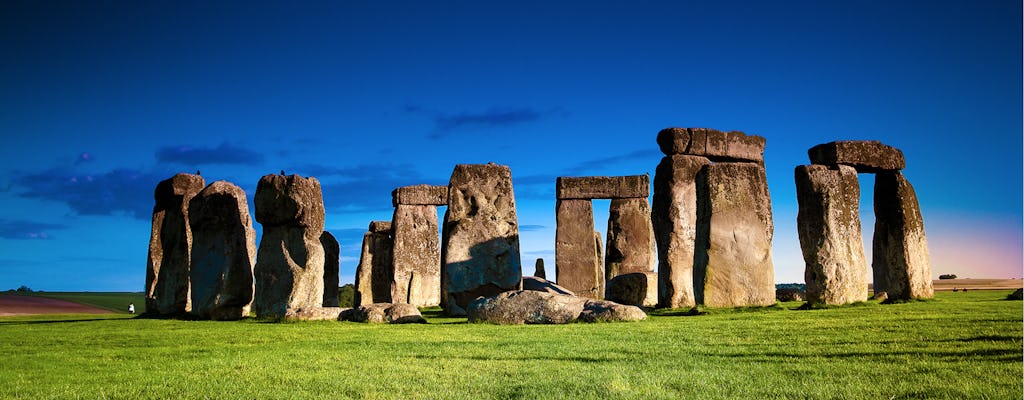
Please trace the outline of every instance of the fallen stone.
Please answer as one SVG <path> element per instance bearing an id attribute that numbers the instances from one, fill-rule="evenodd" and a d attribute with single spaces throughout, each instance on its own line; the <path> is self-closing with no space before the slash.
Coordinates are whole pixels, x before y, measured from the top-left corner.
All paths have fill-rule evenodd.
<path id="1" fill-rule="evenodd" d="M 796 167 L 795 176 L 799 209 L 797 220 L 798 233 L 805 265 L 805 277 L 807 302 L 838 305 L 867 300 L 867 262 L 864 254 L 859 211 L 860 190 L 856 170 L 852 167 L 843 165 L 839 166 L 810 165 Z"/>
<path id="2" fill-rule="evenodd" d="M 192 242 L 192 236 L 189 224 L 188 209 L 190 200 L 205 187 L 205 181 L 201 176 L 181 173 L 158 183 L 154 192 L 155 203 L 153 211 L 151 236 L 147 261 L 146 282 L 146 313 L 158 315 L 177 315 L 191 311 L 189 281 L 189 276 Z"/>
<path id="3" fill-rule="evenodd" d="M 876 173 L 874 193 L 875 224 L 873 242 L 873 258 L 874 290 L 887 292 L 889 299 L 903 300 L 933 298 L 933 291 L 929 251 L 919 204 L 914 189 L 898 170 Z"/>
<path id="4" fill-rule="evenodd" d="M 771 250 L 773 231 L 771 205 L 764 168 L 757 164 L 749 163 L 717 163 L 706 166 L 698 176 L 697 230 L 694 274 L 696 302 L 712 307 L 768 306 L 775 303 L 775 286 Z"/>
<path id="5" fill-rule="evenodd" d="M 442 246 L 442 306 L 448 315 L 464 315 L 466 307 L 479 296 L 488 296 L 511 290 L 520 290 L 522 282 L 522 275 L 519 245 L 518 223 L 510 168 L 492 163 L 484 165 L 459 164 L 455 167 L 449 183 L 449 205 L 445 215 Z"/>
<path id="6" fill-rule="evenodd" d="M 1024 300 L 1024 289 L 1018 288 L 1013 292 L 1009 295 L 1007 296 L 1007 300 Z"/>
<path id="7" fill-rule="evenodd" d="M 556 201 L 556 219 L 555 270 L 557 283 L 582 297 L 599 298 L 603 297 L 604 268 L 601 262 L 600 236 L 595 240 L 592 203 L 590 200 L 576 199 L 562 199 Z"/>
<path id="8" fill-rule="evenodd" d="M 188 213 L 192 236 L 191 265 L 189 276 L 191 284 L 191 313 L 201 318 L 219 320 L 235 320 L 248 317 L 254 294 L 254 280 L 253 271 L 256 254 L 255 235 L 244 191 L 236 185 L 223 181 L 215 181 L 190 199 Z"/>
<path id="9" fill-rule="evenodd" d="M 533 276 L 523 276 L 523 290 L 544 292 L 557 294 L 570 295 L 576 295 L 569 290 L 545 279 Z"/>
<path id="10" fill-rule="evenodd" d="M 368 232 L 364 234 L 361 249 L 360 259 L 356 269 L 354 303 L 355 307 L 377 303 L 391 303 L 392 262 L 393 252 L 393 239 L 391 235 L 391 223 L 386 221 L 374 221 L 369 224 Z"/>
<path id="11" fill-rule="evenodd" d="M 304 178 L 297 175 L 286 176 L 273 174 L 262 177 L 258 184 L 255 196 L 256 218 L 264 227 L 255 267 L 256 291 L 254 310 L 260 318 L 282 318 L 291 309 L 307 309 L 323 305 L 324 250 L 320 242 L 324 224 L 324 210 L 320 185 L 316 178 Z"/>
<path id="12" fill-rule="evenodd" d="M 584 309 L 577 320 L 584 322 L 631 322 L 645 320 L 648 316 L 639 307 L 628 305 L 618 304 L 612 301 L 592 300 L 588 300 L 584 305 Z"/>
<path id="13" fill-rule="evenodd" d="M 658 300 L 657 296 L 658 276 L 655 272 L 633 272 L 619 275 L 609 280 L 606 285 L 605 299 L 614 302 L 627 305 L 646 307 L 653 307 L 657 305 Z"/>
<path id="14" fill-rule="evenodd" d="M 763 163 L 763 153 L 766 141 L 762 136 L 748 135 L 739 131 L 724 132 L 708 128 L 668 128 L 660 131 L 657 137 L 657 141 L 662 152 L 668 156 L 677 155 L 691 155 L 707 157 L 713 161 L 745 161 Z"/>
<path id="15" fill-rule="evenodd" d="M 321 244 L 324 249 L 324 286 L 323 307 L 338 307 L 339 303 L 339 281 L 340 259 L 340 247 L 335 237 L 329 231 L 324 231 L 320 237 Z"/>
<path id="16" fill-rule="evenodd" d="M 697 202 L 696 175 L 711 162 L 706 157 L 683 155 L 665 156 L 656 169 L 651 218 L 657 244 L 659 281 L 658 294 L 660 307 L 671 308 L 692 307 L 696 305 L 694 290 L 693 274 L 697 220 Z"/>
<path id="17" fill-rule="evenodd" d="M 339 320 L 339 316 L 344 312 L 351 309 L 349 308 L 331 307 L 309 307 L 311 308 L 297 309 L 288 309 L 283 318 L 291 320 L 329 320 L 334 321 Z"/>
<path id="18" fill-rule="evenodd" d="M 438 235 L 438 223 L 437 210 L 434 205 L 418 205 L 396 204 L 392 221 L 393 235 L 393 254 L 392 258 L 393 274 L 391 280 L 391 302 L 411 304 L 415 306 L 435 306 L 439 304 L 441 292 L 440 283 L 440 243 Z"/>
<path id="19" fill-rule="evenodd" d="M 612 199 L 609 209 L 607 236 L 607 245 L 605 251 L 605 279 L 611 279 L 622 274 L 654 272 L 657 261 L 657 257 L 654 234 L 651 217 L 651 208 L 646 198 Z M 658 293 L 657 284 L 649 288 L 656 302 Z"/>
<path id="20" fill-rule="evenodd" d="M 416 185 L 414 186 L 407 186 L 396 188 L 392 193 L 393 206 L 396 207 L 400 204 L 409 205 L 431 205 L 436 206 L 448 204 L 448 186 Z"/>
<path id="21" fill-rule="evenodd" d="M 627 198 L 647 198 L 649 193 L 649 177 L 645 175 L 634 175 L 632 176 L 610 176 L 570 177 L 558 177 L 556 182 L 557 190 L 557 199 L 604 199 Z"/>
<path id="22" fill-rule="evenodd" d="M 831 165 L 848 165 L 854 167 L 858 172 L 867 173 L 902 170 L 905 166 L 904 155 L 900 150 L 877 141 L 836 141 L 815 146 L 807 151 L 812 164 Z"/>
<path id="23" fill-rule="evenodd" d="M 413 323 L 425 323 L 426 321 L 416 307 L 412 305 L 404 303 L 375 303 L 355 308 L 348 313 L 344 314 L 345 320 L 353 322 L 378 323 L 400 324 Z"/>
<path id="24" fill-rule="evenodd" d="M 537 258 L 535 264 L 535 271 L 534 276 L 538 278 L 545 279 L 546 275 L 544 267 L 544 258 Z"/>
<path id="25" fill-rule="evenodd" d="M 471 303 L 467 309 L 469 322 L 489 322 L 499 324 L 562 324 L 575 321 L 583 310 L 583 306 L 586 300 L 578 297 L 535 291 L 508 291 L 495 296 L 478 298 Z"/>

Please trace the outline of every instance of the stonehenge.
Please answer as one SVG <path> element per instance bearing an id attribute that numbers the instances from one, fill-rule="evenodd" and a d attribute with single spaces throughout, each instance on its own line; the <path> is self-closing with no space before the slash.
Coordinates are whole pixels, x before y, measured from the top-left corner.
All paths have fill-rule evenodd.
<path id="1" fill-rule="evenodd" d="M 244 191 L 236 185 L 223 181 L 216 181 L 199 192 L 189 203 L 189 219 L 192 232 L 191 266 L 190 274 L 192 314 L 200 318 L 218 320 L 237 320 L 248 316 L 254 293 L 254 279 L 253 272 L 256 256 L 255 235 Z"/>
<path id="2" fill-rule="evenodd" d="M 392 220 L 393 242 L 391 301 L 397 303 L 407 303 L 416 306 L 432 306 L 440 304 L 440 267 L 441 261 L 438 228 L 437 206 L 448 204 L 448 188 L 444 186 L 417 185 L 397 188 L 392 194 L 395 209 Z"/>
<path id="3" fill-rule="evenodd" d="M 933 296 L 929 255 L 921 213 L 914 189 L 900 171 L 906 166 L 903 153 L 899 150 L 876 141 L 836 141 L 815 146 L 807 151 L 812 165 L 798 166 L 795 171 L 799 207 L 798 232 L 805 263 L 805 277 L 808 303 L 841 304 L 867 300 L 866 263 L 861 237 L 859 210 L 860 188 L 856 173 L 875 173 L 874 197 L 875 226 L 872 244 L 872 262 L 874 290 L 877 298 L 884 293 L 887 300 L 903 300 L 929 298 Z"/>
<path id="4" fill-rule="evenodd" d="M 188 209 L 191 199 L 205 187 L 205 180 L 197 175 L 181 173 L 158 183 L 154 192 L 155 205 L 153 211 L 151 235 L 147 262 L 146 281 L 146 312 L 153 315 L 178 315 L 191 311 L 189 283 L 189 272 L 191 259 L 192 237 L 188 215 Z"/>
<path id="5" fill-rule="evenodd" d="M 355 307 L 377 303 L 391 303 L 392 262 L 393 250 L 392 223 L 388 221 L 372 221 L 363 237 L 360 259 L 356 269 L 354 302 Z"/>
<path id="6" fill-rule="evenodd" d="M 253 308 L 258 317 L 283 318 L 291 311 L 322 306 L 323 296 L 324 250 L 320 241 L 324 226 L 324 211 L 320 183 L 316 178 L 305 178 L 298 175 L 287 176 L 272 174 L 260 178 L 254 198 L 257 221 L 263 225 L 263 233 L 254 270 L 256 281 L 256 296 Z"/>
<path id="7" fill-rule="evenodd" d="M 320 237 L 320 241 L 324 251 L 324 271 L 323 280 L 324 290 L 322 307 L 338 307 L 339 303 L 339 280 L 340 258 L 340 247 L 336 238 L 329 231 L 323 231 Z"/>
<path id="8" fill-rule="evenodd" d="M 510 169 L 506 166 L 491 163 L 487 164 L 458 164 L 450 177 L 448 207 L 444 219 L 442 246 L 442 283 L 441 304 L 448 315 L 465 315 L 466 309 L 473 300 L 480 296 L 492 296 L 505 291 L 522 289 L 522 277 L 517 216 Z"/>

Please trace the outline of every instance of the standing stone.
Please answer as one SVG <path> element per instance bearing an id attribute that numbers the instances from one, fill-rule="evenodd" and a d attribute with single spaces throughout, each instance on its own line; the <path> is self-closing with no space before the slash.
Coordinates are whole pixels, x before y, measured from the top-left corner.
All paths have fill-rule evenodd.
<path id="1" fill-rule="evenodd" d="M 394 245 L 393 250 L 393 277 L 390 286 L 392 303 L 406 303 L 416 306 L 432 306 L 440 304 L 440 246 L 438 234 L 437 208 L 433 205 L 415 205 L 397 204 L 392 219 Z"/>
<path id="2" fill-rule="evenodd" d="M 546 279 L 546 275 L 544 267 L 544 258 L 537 258 L 535 265 L 535 271 L 534 276 L 542 279 Z"/>
<path id="3" fill-rule="evenodd" d="M 146 282 L 146 312 L 158 315 L 171 315 L 182 314 L 191 310 L 189 286 L 189 265 L 191 257 L 192 237 L 188 217 L 189 201 L 204 188 L 205 182 L 201 176 L 183 173 L 158 183 L 154 191 L 155 205 L 153 211 L 151 236 L 147 263 Z"/>
<path id="4" fill-rule="evenodd" d="M 448 315 L 464 315 L 466 308 L 477 296 L 491 296 L 505 291 L 521 289 L 522 276 L 519 246 L 518 223 L 510 168 L 492 163 L 484 165 L 459 164 L 455 167 L 449 185 L 449 206 L 446 212 L 442 248 L 442 305 Z"/>
<path id="5" fill-rule="evenodd" d="M 598 245 L 601 239 L 594 240 L 595 234 L 592 201 L 588 199 L 559 199 L 556 203 L 556 239 L 555 254 L 557 283 L 582 297 L 597 299 L 603 298 L 604 270 Z"/>
<path id="6" fill-rule="evenodd" d="M 873 254 L 874 288 L 875 292 L 886 292 L 889 298 L 902 300 L 932 298 L 933 292 L 929 252 L 919 205 L 914 189 L 900 171 L 887 171 L 876 174 L 874 193 L 875 224 L 873 243 Z"/>
<path id="7" fill-rule="evenodd" d="M 606 279 L 611 279 L 621 274 L 654 272 L 657 261 L 651 215 L 651 208 L 646 198 L 628 198 L 624 199 L 613 199 L 610 204 L 605 259 Z M 657 288 L 652 286 L 652 294 L 657 298 Z"/>
<path id="8" fill-rule="evenodd" d="M 337 240 L 330 232 L 324 231 L 319 238 L 324 251 L 324 284 L 323 307 L 339 307 L 339 285 L 340 255 L 340 246 Z"/>
<path id="9" fill-rule="evenodd" d="M 378 303 L 391 303 L 392 260 L 393 252 L 393 244 L 391 223 L 387 221 L 372 221 L 369 226 L 368 231 L 363 237 L 360 260 L 356 271 L 355 284 L 354 307 Z"/>
<path id="10" fill-rule="evenodd" d="M 863 246 L 859 213 L 860 191 L 856 169 L 849 166 L 830 167 L 821 165 L 797 166 L 795 176 L 799 209 L 797 220 L 799 238 L 805 263 L 806 296 L 808 302 L 838 305 L 867 300 L 867 265 Z"/>
<path id="11" fill-rule="evenodd" d="M 598 300 L 603 299 L 604 294 L 606 291 L 606 280 L 604 274 L 604 253 L 602 236 L 600 232 L 595 230 L 593 233 L 593 238 L 595 245 L 595 256 L 596 274 L 597 272 L 596 281 L 599 283 L 596 289 L 597 297 L 594 298 Z"/>
<path id="12" fill-rule="evenodd" d="M 697 178 L 697 230 L 694 274 L 696 302 L 712 307 L 767 306 L 775 303 L 774 274 L 771 253 L 773 226 L 770 200 L 764 168 L 757 164 L 749 163 L 715 163 L 704 168 Z"/>
<path id="13" fill-rule="evenodd" d="M 658 302 L 660 307 L 675 308 L 696 306 L 694 290 L 693 274 L 697 220 L 697 202 L 696 175 L 711 162 L 705 157 L 682 155 L 665 156 L 656 169 L 651 219 L 657 243 L 658 259 Z"/>
<path id="14" fill-rule="evenodd" d="M 248 316 L 254 293 L 254 282 L 253 271 L 256 255 L 255 235 L 244 190 L 226 181 L 217 181 L 202 190 L 189 203 L 189 217 L 193 238 L 190 275 L 192 313 L 199 317 L 217 320 L 237 320 Z"/>
<path id="15" fill-rule="evenodd" d="M 323 300 L 324 249 L 319 241 L 324 225 L 324 210 L 320 182 L 314 177 L 305 178 L 297 175 L 287 176 L 274 174 L 261 177 L 255 195 L 256 220 L 264 226 L 255 269 L 256 285 L 255 311 L 258 317 L 284 318 L 288 313 L 321 306 Z"/>

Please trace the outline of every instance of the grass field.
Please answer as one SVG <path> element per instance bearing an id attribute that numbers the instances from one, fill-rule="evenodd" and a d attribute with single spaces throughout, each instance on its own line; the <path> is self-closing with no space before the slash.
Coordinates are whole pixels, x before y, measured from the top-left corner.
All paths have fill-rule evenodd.
<path id="1" fill-rule="evenodd" d="M 128 305 L 133 303 L 136 308 L 136 313 L 140 314 L 145 312 L 145 294 L 141 292 L 134 293 L 128 292 L 31 292 L 18 294 L 65 300 L 88 305 L 107 310 L 127 314 L 127 309 Z"/>
<path id="2" fill-rule="evenodd" d="M 964 292 L 942 292 L 932 301 L 885 305 L 870 303 L 829 309 L 796 310 L 801 302 L 754 310 L 709 310 L 707 314 L 685 317 L 682 312 L 662 311 L 639 323 L 506 326 L 464 323 L 465 319 L 442 318 L 428 311 L 430 324 L 383 326 L 333 322 L 263 323 L 255 320 L 224 322 L 137 319 L 122 315 L 0 317 L 0 398 L 467 398 L 482 398 L 783 399 L 1016 399 L 1022 398 L 1022 302 L 1002 300 L 1010 290 Z"/>

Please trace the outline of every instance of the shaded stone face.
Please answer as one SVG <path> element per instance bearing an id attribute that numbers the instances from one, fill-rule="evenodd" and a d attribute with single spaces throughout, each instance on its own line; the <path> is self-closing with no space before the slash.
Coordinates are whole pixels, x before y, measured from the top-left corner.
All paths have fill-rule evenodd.
<path id="1" fill-rule="evenodd" d="M 154 193 L 155 204 L 153 212 L 151 236 L 147 261 L 146 282 L 146 312 L 161 315 L 176 315 L 191 311 L 189 289 L 189 268 L 191 256 L 192 236 L 188 218 L 188 209 L 190 200 L 205 187 L 205 181 L 201 176 L 189 174 L 178 174 L 157 184 Z"/>
<path id="2" fill-rule="evenodd" d="M 773 227 L 771 205 L 764 168 L 754 163 L 717 163 L 706 166 L 697 176 L 697 231 L 695 251 L 694 283 L 697 302 L 712 307 L 765 306 L 775 303 L 774 273 L 771 254 Z"/>
<path id="3" fill-rule="evenodd" d="M 886 292 L 889 299 L 920 299 L 934 297 L 931 276 L 930 257 L 919 205 L 914 189 L 899 171 L 879 172 L 875 180 L 874 196 L 875 222 L 873 245 L 873 256 L 874 288 L 875 292 Z"/>
<path id="4" fill-rule="evenodd" d="M 390 228 L 390 222 L 384 221 L 374 221 L 369 225 L 369 230 L 363 237 L 360 260 L 356 270 L 354 307 L 376 303 L 391 303 L 391 295 L 393 241 Z"/>
<path id="5" fill-rule="evenodd" d="M 396 188 L 392 193 L 393 207 L 400 204 L 411 205 L 432 205 L 436 206 L 443 205 L 447 205 L 448 199 L 448 186 L 416 185 L 414 186 L 407 186 Z"/>
<path id="6" fill-rule="evenodd" d="M 535 265 L 535 271 L 534 276 L 542 279 L 546 279 L 546 273 L 544 267 L 544 258 L 537 258 Z"/>
<path id="7" fill-rule="evenodd" d="M 657 141 L 662 152 L 668 156 L 677 155 L 693 155 L 706 157 L 714 161 L 747 161 L 759 163 L 763 162 L 763 153 L 766 141 L 763 137 L 747 134 L 737 131 L 724 132 L 708 128 L 668 128 L 660 131 L 657 137 Z"/>
<path id="8" fill-rule="evenodd" d="M 901 170 L 905 167 L 904 155 L 900 150 L 883 144 L 877 141 L 836 141 L 815 146 L 807 151 L 812 164 L 831 165 L 848 165 L 854 167 L 858 172 L 867 173 Z"/>
<path id="9" fill-rule="evenodd" d="M 864 253 L 859 212 L 860 190 L 856 170 L 849 166 L 832 167 L 820 165 L 796 166 L 795 177 L 799 209 L 797 227 L 805 265 L 806 296 L 808 302 L 838 305 L 867 300 L 867 263 Z"/>
<path id="10" fill-rule="evenodd" d="M 338 307 L 339 303 L 339 280 L 340 258 L 340 246 L 335 237 L 329 231 L 324 231 L 320 237 L 321 244 L 324 249 L 324 284 L 323 307 Z"/>
<path id="11" fill-rule="evenodd" d="M 653 272 L 637 272 L 621 274 L 611 279 L 607 282 L 605 299 L 617 303 L 628 305 L 647 307 L 652 307 L 656 305 L 658 300 L 657 295 L 657 289 L 658 275 Z"/>
<path id="12" fill-rule="evenodd" d="M 455 167 L 449 185 L 449 205 L 446 211 L 442 247 L 442 304 L 447 314 L 454 315 L 463 315 L 470 302 L 479 296 L 489 296 L 509 290 L 518 290 L 521 286 L 522 273 L 519 246 L 518 224 L 510 168 L 492 163 L 484 165 L 459 164 Z"/>
<path id="13" fill-rule="evenodd" d="M 440 244 L 438 234 L 438 223 L 436 206 L 430 205 L 416 205 L 398 204 L 395 208 L 392 221 L 393 231 L 393 273 L 391 285 L 391 301 L 397 303 L 407 303 L 416 306 L 434 306 L 440 304 Z"/>
<path id="14" fill-rule="evenodd" d="M 556 234 L 555 257 L 556 279 L 559 285 L 564 287 L 582 297 L 598 299 L 603 297 L 604 268 L 601 262 L 601 252 L 598 247 L 601 240 L 599 235 L 595 241 L 593 210 L 591 200 L 575 199 L 563 199 L 556 202 Z"/>
<path id="15" fill-rule="evenodd" d="M 256 254 L 255 235 L 244 191 L 236 185 L 223 181 L 216 181 L 194 196 L 189 204 L 189 217 L 193 240 L 190 275 L 192 313 L 198 317 L 219 320 L 237 320 L 248 316 L 254 293 L 254 282 L 253 271 Z"/>
<path id="16" fill-rule="evenodd" d="M 282 318 L 291 310 L 307 309 L 320 306 L 323 301 L 324 250 L 320 242 L 324 224 L 324 210 L 320 185 L 317 179 L 298 176 L 267 175 L 260 179 L 255 196 L 256 218 L 264 227 L 255 268 L 256 286 L 255 311 L 258 317 Z"/>
<path id="17" fill-rule="evenodd" d="M 651 218 L 657 243 L 659 283 L 658 292 L 659 306 L 668 308 L 693 307 L 696 303 L 694 292 L 693 274 L 697 219 L 697 204 L 696 175 L 711 162 L 705 157 L 682 155 L 664 157 L 656 170 Z"/>
<path id="18" fill-rule="evenodd" d="M 609 216 L 607 234 L 607 243 L 605 255 L 605 279 L 611 279 L 621 274 L 640 272 L 654 272 L 657 261 L 654 235 L 651 217 L 651 209 L 646 198 L 612 199 L 609 209 Z M 657 290 L 656 285 L 651 287 L 653 297 L 657 297 Z"/>
<path id="19" fill-rule="evenodd" d="M 588 199 L 645 198 L 649 195 L 649 179 L 647 175 L 634 175 L 632 176 L 624 176 L 560 177 L 556 180 L 556 193 L 558 199 Z"/>

